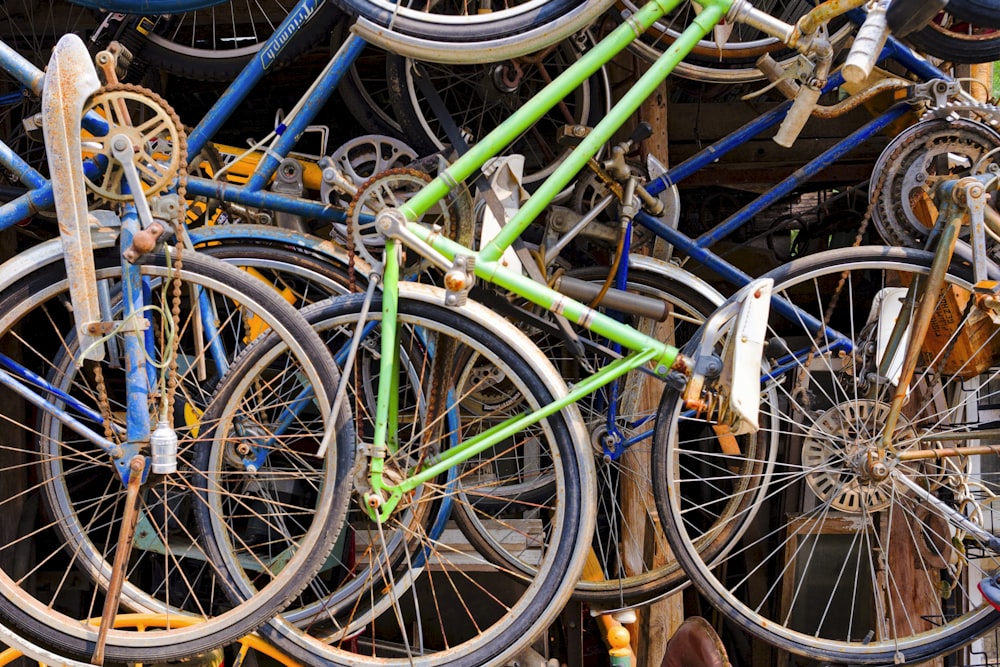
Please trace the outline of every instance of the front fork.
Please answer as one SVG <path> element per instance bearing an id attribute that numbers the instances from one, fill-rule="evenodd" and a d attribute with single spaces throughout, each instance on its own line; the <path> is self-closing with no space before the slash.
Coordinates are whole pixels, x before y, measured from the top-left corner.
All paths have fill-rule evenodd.
<path id="1" fill-rule="evenodd" d="M 869 452 L 866 465 L 868 473 L 875 479 L 885 479 L 890 473 L 890 458 L 904 460 L 919 453 L 919 447 L 909 454 L 896 451 L 893 436 L 909 391 L 911 381 L 918 365 L 928 329 L 935 314 L 962 225 L 970 225 L 972 235 L 975 287 L 977 293 L 987 289 L 985 241 L 985 211 L 989 185 L 996 186 L 996 175 L 989 174 L 969 177 L 940 183 L 937 193 L 939 211 L 935 231 L 938 235 L 934 257 L 928 276 L 922 280 L 915 280 L 908 288 L 904 303 L 919 303 L 912 318 L 902 314 L 898 317 L 889 340 L 896 341 L 907 339 L 902 365 L 882 435 L 876 448 Z M 896 356 L 893 350 L 887 350 L 879 371 L 880 377 L 888 374 L 888 366 Z M 995 296 L 977 297 L 976 307 L 996 302 Z"/>

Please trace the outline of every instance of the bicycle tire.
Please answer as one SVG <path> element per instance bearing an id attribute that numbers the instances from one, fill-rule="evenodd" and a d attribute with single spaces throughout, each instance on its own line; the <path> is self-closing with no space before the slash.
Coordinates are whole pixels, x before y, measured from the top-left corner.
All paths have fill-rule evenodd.
<path id="1" fill-rule="evenodd" d="M 993 526 L 988 496 L 974 492 L 997 481 L 984 460 L 978 473 L 964 461 L 946 456 L 939 461 L 896 461 L 895 455 L 934 437 L 942 440 L 924 444 L 935 448 L 961 444 L 943 440 L 949 432 L 966 432 L 976 440 L 976 426 L 987 417 L 996 327 L 987 326 L 976 339 L 970 355 L 954 348 L 963 339 L 954 334 L 968 325 L 959 303 L 972 292 L 971 270 L 957 262 L 949 269 L 937 312 L 938 335 L 921 353 L 923 359 L 908 392 L 912 398 L 897 427 L 896 452 L 887 454 L 888 477 L 861 475 L 868 453 L 881 436 L 894 363 L 872 372 L 896 315 L 891 306 L 908 309 L 904 286 L 927 275 L 933 254 L 900 248 L 857 247 L 812 254 L 767 274 L 775 280 L 774 292 L 821 320 L 828 311 L 830 326 L 851 336 L 855 352 L 836 353 L 825 336 L 814 336 L 805 329 L 800 316 L 785 319 L 771 309 L 764 363 L 777 378 L 764 384 L 775 396 L 764 396 L 761 407 L 763 427 L 783 431 L 782 447 L 759 504 L 746 518 L 753 523 L 743 539 L 716 562 L 702 560 L 685 517 L 707 500 L 685 500 L 686 472 L 679 469 L 687 444 L 674 436 L 670 416 L 662 413 L 660 438 L 668 439 L 664 467 L 669 492 L 662 510 L 671 547 L 700 592 L 736 630 L 762 640 L 761 651 L 783 651 L 840 664 L 918 663 L 960 648 L 1000 621 L 1000 615 L 979 596 L 975 583 L 994 569 L 988 548 L 968 533 L 950 526 L 943 508 L 960 508 L 979 525 Z M 919 497 L 900 481 L 903 475 L 928 492 Z M 737 451 L 724 460 L 729 465 L 741 459 Z M 724 489 L 708 500 L 726 502 Z"/>
<path id="2" fill-rule="evenodd" d="M 961 64 L 991 63 L 1000 58 L 1000 32 L 995 28 L 986 28 L 983 24 L 967 22 L 950 13 L 946 13 L 941 16 L 941 20 L 933 22 L 921 29 L 908 35 L 905 40 L 921 52 L 947 62 Z M 951 11 L 951 3 L 947 8 Z"/>
<path id="3" fill-rule="evenodd" d="M 567 11 L 581 4 L 581 0 L 531 0 L 521 3 L 501 3 L 507 6 L 497 11 L 489 10 L 482 13 L 468 11 L 468 6 L 461 3 L 435 3 L 430 10 L 416 9 L 383 0 L 339 0 L 338 5 L 351 15 L 360 16 L 394 31 L 425 39 L 444 42 L 483 42 L 527 31 L 540 26 L 549 25 Z"/>
<path id="4" fill-rule="evenodd" d="M 6 626 L 63 656 L 90 660 L 98 629 L 76 620 L 101 616 L 102 594 L 110 572 L 110 558 L 121 517 L 114 509 L 125 493 L 111 460 L 86 439 L 73 433 L 47 411 L 41 411 L 37 431 L 29 418 L 21 427 L 26 445 L 16 466 L 9 460 L 2 472 L 11 489 L 25 486 L 25 470 L 37 470 L 39 482 L 27 489 L 18 502 L 34 511 L 26 511 L 19 525 L 7 527 L 6 560 L 0 579 L 0 613 Z M 335 520 L 347 497 L 343 492 L 338 499 L 334 475 L 347 475 L 353 443 L 349 422 L 338 432 L 326 491 L 311 509 L 334 523 L 300 536 L 302 549 L 270 584 L 262 588 L 260 597 L 233 606 L 203 606 L 199 594 L 212 591 L 214 572 L 179 513 L 185 504 L 195 502 L 190 495 L 188 453 L 197 436 L 181 415 L 189 410 L 212 416 L 213 397 L 203 393 L 192 356 L 184 356 L 175 413 L 180 437 L 179 472 L 152 479 L 142 498 L 143 514 L 121 603 L 124 608 L 139 611 L 201 617 L 204 622 L 147 633 L 110 629 L 105 653 L 109 664 L 183 659 L 237 639 L 268 619 L 297 593 L 304 582 L 296 580 L 316 572 L 340 529 Z M 18 280 L 0 294 L 0 303 L 7 305 L 3 325 L 5 349 L 18 347 L 24 364 L 88 405 L 97 403 L 95 381 L 73 363 L 79 353 L 64 304 L 68 288 L 62 263 L 46 266 Z M 269 288 L 222 262 L 189 254 L 181 275 L 190 285 L 199 285 L 217 308 L 219 332 L 236 333 L 237 320 L 251 308 L 263 325 L 291 343 L 292 361 L 319 397 L 332 393 L 338 378 L 328 353 L 305 322 Z M 119 280 L 121 259 L 115 247 L 95 252 L 99 280 Z M 122 369 L 110 365 L 114 347 L 103 370 L 113 415 L 119 414 Z M 176 269 L 160 254 L 146 256 L 141 271 L 156 284 Z M 82 596 L 64 587 L 34 587 L 33 582 L 44 576 L 59 582 L 72 575 L 80 589 L 92 591 Z M 38 559 L 27 574 L 10 557 L 18 547 L 37 549 Z M 189 300 L 182 299 L 181 333 L 188 331 Z M 185 541 L 187 555 L 172 552 L 170 540 Z M 241 337 L 229 337 L 226 348 L 236 353 Z M 19 401 L 5 402 L 8 424 Z M 64 408 L 69 400 L 55 395 L 53 401 Z M 36 450 L 29 445 L 35 437 L 41 437 Z M 83 420 L 92 424 L 97 419 L 84 413 Z"/>
<path id="5" fill-rule="evenodd" d="M 321 300 L 351 292 L 347 263 L 337 256 L 320 254 L 292 244 L 282 244 L 274 239 L 260 240 L 249 237 L 243 238 L 214 239 L 194 246 L 198 252 L 221 260 L 238 267 L 273 287 L 287 301 L 298 309 Z M 355 280 L 355 289 L 363 289 L 367 282 L 360 271 Z"/>
<path id="6" fill-rule="evenodd" d="M 414 67 L 419 65 L 426 80 L 435 89 L 466 142 L 471 145 L 484 138 L 535 93 L 579 59 L 590 37 L 577 35 L 525 60 L 477 65 L 453 65 L 422 62 L 392 54 L 386 55 L 386 76 L 389 82 L 389 98 L 402 132 L 417 150 L 425 154 L 437 153 L 452 143 L 422 89 L 415 80 Z M 541 184 L 572 149 L 561 145 L 557 141 L 560 129 L 567 125 L 594 126 L 608 111 L 610 92 L 607 73 L 602 67 L 510 145 L 505 152 L 525 156 L 522 184 L 529 191 Z"/>
<path id="7" fill-rule="evenodd" d="M 506 521 L 521 520 L 522 537 L 540 553 L 539 573 L 526 578 L 497 567 L 459 543 L 451 530 L 437 536 L 431 526 L 439 516 L 437 506 L 422 514 L 420 521 L 401 526 L 396 518 L 384 525 L 386 546 L 404 547 L 409 556 L 397 552 L 383 559 L 368 550 L 380 543 L 377 535 L 361 538 L 376 528 L 361 512 L 352 523 L 360 555 L 354 569 L 377 580 L 360 582 L 360 592 L 338 597 L 332 587 L 344 582 L 314 579 L 307 590 L 312 596 L 333 595 L 326 614 L 299 615 L 296 626 L 284 613 L 260 632 L 287 654 L 309 665 L 467 665 L 503 664 L 548 626 L 565 604 L 580 573 L 593 526 L 592 456 L 574 444 L 581 433 L 573 407 L 519 433 L 509 444 L 533 442 L 544 461 L 550 448 L 558 461 L 554 475 L 555 498 L 537 507 L 547 516 L 545 536 L 535 532 L 533 520 L 514 507 Z M 443 371 L 456 393 L 446 404 L 461 415 L 447 424 L 460 424 L 464 439 L 521 405 L 543 404 L 564 390 L 561 378 L 524 336 L 506 321 L 472 302 L 460 308 L 443 307 L 441 290 L 421 284 L 400 285 L 400 328 L 414 333 L 412 340 L 425 343 L 406 347 L 413 357 L 400 360 L 400 368 L 419 371 L 422 380 L 446 339 L 454 342 L 454 373 Z M 315 305 L 304 313 L 338 350 L 356 328 L 364 298 L 357 294 Z M 455 491 L 457 482 L 453 478 L 421 491 L 410 501 L 410 517 L 420 513 L 415 504 L 464 501 Z M 406 656 L 392 608 L 379 609 L 390 593 L 416 607 L 403 610 L 413 656 Z M 422 421 L 400 420 L 408 425 L 401 438 L 399 454 L 387 461 L 387 470 L 411 448 L 411 438 L 419 441 Z M 424 395 L 403 382 L 414 379 L 408 375 L 399 381 L 400 407 L 412 405 L 405 397 Z M 505 396 L 510 405 L 493 404 L 493 413 L 481 411 L 487 387 L 491 396 Z M 377 351 L 377 330 L 367 332 L 361 349 Z M 367 317 L 372 324 L 382 319 L 378 294 Z M 459 467 L 457 478 L 478 474 L 471 461 Z M 369 566 L 374 562 L 386 563 L 397 568 L 391 580 L 383 569 Z M 476 486 L 483 494 L 499 482 L 481 478 Z M 479 385 L 460 384 L 474 368 Z M 507 475 L 532 475 L 532 471 L 510 466 Z M 434 441 L 451 442 L 448 428 Z M 356 367 L 378 360 L 359 357 Z M 370 382 L 352 382 L 352 392 Z M 372 418 L 359 408 L 364 420 Z M 362 395 L 364 405 L 372 399 Z"/>
<path id="8" fill-rule="evenodd" d="M 764 75 L 754 64 L 760 56 L 771 55 L 779 64 L 794 59 L 797 53 L 776 39 L 746 25 L 737 23 L 724 26 L 733 30 L 718 42 L 707 37 L 699 41 L 692 52 L 685 57 L 675 70 L 676 75 L 693 80 L 712 83 L 746 83 L 764 79 Z M 647 62 L 655 62 L 691 22 L 698 10 L 686 5 L 666 14 L 641 36 L 632 43 L 631 50 Z M 792 24 L 816 5 L 805 0 L 769 0 L 754 6 L 788 23 Z M 838 18 L 830 30 L 830 43 L 838 45 L 853 32 L 850 25 L 844 18 Z M 620 18 L 627 18 L 641 7 L 643 3 L 625 0 L 621 5 Z"/>
<path id="9" fill-rule="evenodd" d="M 1000 1 L 996 0 L 949 0 L 946 10 L 957 17 L 975 25 L 987 28 L 1000 29 Z"/>
<path id="10" fill-rule="evenodd" d="M 243 8 L 252 13 L 255 8 L 261 15 L 248 23 L 252 34 L 241 37 L 237 32 L 239 23 L 234 2 L 231 0 L 224 5 L 216 5 L 203 10 L 185 12 L 171 17 L 172 26 L 167 30 L 150 32 L 141 54 L 152 66 L 182 77 L 200 81 L 232 81 L 256 55 L 287 14 L 288 8 L 277 2 L 258 2 Z M 341 14 L 333 5 L 324 2 L 310 18 L 301 24 L 286 45 L 281 48 L 281 56 L 274 62 L 273 67 L 282 67 L 317 45 L 330 35 Z M 220 23 L 217 12 L 228 13 L 229 20 Z"/>
<path id="11" fill-rule="evenodd" d="M 496 10 L 454 2 L 443 2 L 426 5 L 431 11 L 401 5 L 388 0 L 336 0 L 345 13 L 361 18 L 353 29 L 367 41 L 389 52 L 416 58 L 425 61 L 458 64 L 473 64 L 517 57 L 540 51 L 587 27 L 597 20 L 611 4 L 611 0 L 529 0 Z"/>
<path id="12" fill-rule="evenodd" d="M 606 387 L 578 402 L 597 469 L 597 528 L 592 547 L 603 579 L 581 579 L 574 592 L 574 598 L 607 606 L 635 605 L 687 584 L 687 577 L 670 556 L 653 497 L 654 489 L 652 473 L 654 414 L 666 385 L 661 379 L 636 371 L 618 381 L 614 426 L 608 427 L 612 387 Z M 622 320 L 664 341 L 686 341 L 722 302 L 722 296 L 698 280 L 669 265 L 643 261 L 640 268 L 630 267 L 626 291 L 670 304 L 663 321 L 619 313 Z M 528 503 L 540 494 L 541 488 L 495 489 L 489 497 L 455 505 L 451 516 L 478 552 L 514 571 L 531 571 L 530 565 L 519 560 L 484 523 L 515 498 Z M 521 326 L 571 382 L 575 383 L 587 375 L 551 321 L 547 330 L 499 301 L 489 304 Z M 585 356 L 591 365 L 598 368 L 610 362 L 608 342 L 583 335 L 590 344 Z M 607 268 L 594 266 L 569 272 L 571 277 L 600 285 L 607 279 Z M 640 396 L 652 397 L 640 406 Z"/>

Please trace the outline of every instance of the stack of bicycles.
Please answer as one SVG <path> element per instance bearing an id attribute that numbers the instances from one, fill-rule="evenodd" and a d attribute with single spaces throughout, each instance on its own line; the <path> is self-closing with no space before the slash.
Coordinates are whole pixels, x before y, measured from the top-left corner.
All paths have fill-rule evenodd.
<path id="1" fill-rule="evenodd" d="M 47 664 L 128 664 L 191 660 L 257 631 L 293 662 L 309 665 L 545 665 L 549 628 L 572 597 L 600 611 L 640 606 L 692 583 L 727 623 L 776 651 L 842 664 L 914 664 L 956 651 L 996 625 L 998 455 L 1000 272 L 997 264 L 1000 113 L 896 37 L 949 61 L 978 58 L 994 45 L 995 1 L 833 0 L 760 9 L 743 0 L 661 1 L 623 8 L 602 0 L 533 1 L 471 13 L 451 2 L 416 8 L 374 0 L 344 0 L 353 22 L 328 63 L 272 134 L 243 151 L 212 142 L 257 83 L 330 12 L 321 0 L 300 0 L 254 48 L 233 82 L 192 130 L 160 95 L 124 79 L 130 53 L 116 39 L 93 55 L 75 34 L 60 39 L 43 71 L 0 42 L 2 68 L 40 105 L 28 121 L 44 135 L 43 163 L 0 142 L 0 162 L 15 184 L 0 209 L 3 228 L 52 211 L 58 234 L 0 264 L 1 505 L 10 517 L 0 528 L 0 640 Z M 868 208 L 853 247 L 808 255 L 753 278 L 710 250 L 713 244 L 844 153 L 915 111 L 923 118 L 891 141 L 873 171 Z M 891 91 L 899 96 L 871 121 L 710 232 L 694 240 L 678 231 L 676 184 L 749 137 L 778 126 L 775 141 L 791 147 L 810 117 L 836 115 Z M 654 129 L 641 125 L 623 141 L 619 132 L 671 73 L 704 76 L 707 67 L 730 84 L 768 75 L 789 99 L 717 145 L 669 170 L 627 158 Z M 372 47 L 394 54 L 432 115 L 442 150 L 425 159 L 398 142 L 365 139 L 321 159 L 293 152 L 347 71 Z M 484 132 L 453 118 L 428 66 L 476 67 L 478 86 L 521 82 L 519 65 L 561 53 L 560 71 Z M 590 127 L 571 122 L 601 68 L 628 48 L 649 58 L 649 66 Z M 522 161 L 502 153 L 560 112 L 561 150 L 522 194 Z M 656 236 L 733 285 L 729 299 L 679 265 L 633 253 L 633 241 Z M 213 1 L 145 1 L 140 7 L 178 30 Z M 583 238 L 604 244 L 607 266 L 566 269 Z M 107 14 L 108 24 L 129 31 L 147 23 Z M 870 222 L 889 246 L 862 245 Z M 135 2 L 101 0 L 100 7 L 128 13 Z M 552 214 L 570 191 L 576 213 Z M 316 222 L 337 241 L 308 234 Z M 726 67 L 709 63 L 723 45 Z"/>

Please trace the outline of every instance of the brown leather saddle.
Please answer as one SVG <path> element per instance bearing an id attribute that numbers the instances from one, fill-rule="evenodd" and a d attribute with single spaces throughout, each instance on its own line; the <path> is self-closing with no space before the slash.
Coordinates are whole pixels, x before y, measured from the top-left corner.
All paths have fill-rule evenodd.
<path id="1" fill-rule="evenodd" d="M 702 617 L 694 616 L 686 619 L 667 643 L 665 656 L 659 667 L 732 667 L 720 638 L 710 624 Z"/>

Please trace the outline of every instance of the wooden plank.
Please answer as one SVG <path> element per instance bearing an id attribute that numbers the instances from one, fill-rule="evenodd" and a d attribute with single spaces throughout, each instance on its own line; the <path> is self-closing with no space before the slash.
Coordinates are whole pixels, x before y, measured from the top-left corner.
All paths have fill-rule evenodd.
<path id="1" fill-rule="evenodd" d="M 639 610 L 637 621 L 631 630 L 633 650 L 637 656 L 637 665 L 659 665 L 662 661 L 668 641 L 684 621 L 682 594 L 676 594 Z M 656 567 L 674 559 L 662 540 L 647 536 L 662 531 L 656 516 L 657 525 L 648 525 L 646 507 L 656 506 L 651 488 L 636 488 L 631 485 L 623 490 L 623 506 L 634 525 L 642 525 L 643 531 L 629 531 L 644 544 L 623 545 L 623 549 L 643 549 L 647 551 L 643 559 Z M 665 165 L 669 164 L 670 150 L 670 127 L 668 115 L 668 88 L 665 83 L 640 108 L 640 118 L 651 125 L 654 134 L 645 142 L 644 149 Z M 656 411 L 665 385 L 657 379 L 652 379 L 644 374 L 633 373 L 628 378 L 633 383 L 636 375 L 640 384 L 632 395 L 636 396 L 636 412 Z M 651 443 L 644 447 L 634 447 L 623 455 L 623 465 L 632 470 L 651 470 Z M 673 331 L 660 323 L 644 322 L 639 325 L 657 339 L 674 344 L 683 342 L 673 340 Z M 666 259 L 666 247 L 662 240 L 657 240 L 653 250 L 655 257 Z M 656 553 L 647 553 L 652 546 Z"/>
<path id="2" fill-rule="evenodd" d="M 543 522 L 539 519 L 513 519 L 500 521 L 496 520 L 484 522 L 484 527 L 499 544 L 528 564 L 538 565 L 542 553 L 539 547 L 545 540 Z M 449 523 L 438 540 L 439 548 L 428 559 L 430 569 L 451 569 L 459 567 L 471 571 L 496 572 L 496 567 L 488 564 L 453 522 Z M 355 556 L 358 562 L 368 561 L 371 547 L 379 543 L 379 536 L 367 523 L 354 525 Z"/>

